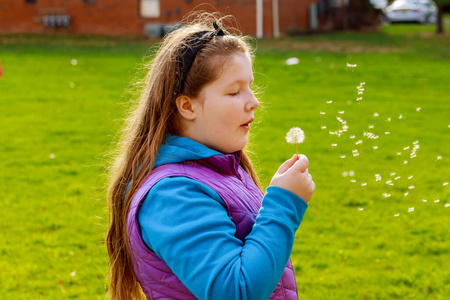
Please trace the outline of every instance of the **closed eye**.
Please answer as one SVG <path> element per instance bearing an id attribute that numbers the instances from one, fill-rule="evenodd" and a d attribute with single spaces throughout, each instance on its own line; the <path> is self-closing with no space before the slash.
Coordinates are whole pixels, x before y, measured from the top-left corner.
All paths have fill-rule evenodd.
<path id="1" fill-rule="evenodd" d="M 228 95 L 233 96 L 237 96 L 239 93 L 239 91 L 238 91 L 234 93 L 231 93 Z"/>

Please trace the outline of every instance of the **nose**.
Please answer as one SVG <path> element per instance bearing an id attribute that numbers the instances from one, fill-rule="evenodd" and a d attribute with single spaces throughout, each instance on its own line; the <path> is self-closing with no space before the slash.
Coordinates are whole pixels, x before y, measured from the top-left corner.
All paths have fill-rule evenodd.
<path id="1" fill-rule="evenodd" d="M 258 100 L 255 96 L 253 92 L 251 92 L 250 95 L 249 99 L 247 100 L 246 107 L 245 107 L 247 111 L 252 111 L 256 109 L 259 105 L 259 101 Z"/>

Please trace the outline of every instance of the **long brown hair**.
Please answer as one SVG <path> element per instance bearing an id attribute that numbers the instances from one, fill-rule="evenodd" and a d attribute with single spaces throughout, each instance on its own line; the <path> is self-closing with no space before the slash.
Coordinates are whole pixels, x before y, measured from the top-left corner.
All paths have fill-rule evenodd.
<path id="1" fill-rule="evenodd" d="M 118 147 L 118 154 L 115 161 L 110 170 L 110 183 L 108 191 L 109 226 L 106 242 L 109 259 L 109 296 L 115 300 L 140 299 L 144 298 L 139 284 L 134 273 L 130 252 L 127 228 L 127 216 L 132 199 L 154 165 L 156 155 L 163 141 L 164 134 L 176 134 L 180 132 L 176 106 L 173 100 L 173 93 L 176 82 L 176 71 L 177 51 L 183 41 L 196 32 L 204 30 L 213 30 L 212 25 L 214 20 L 223 27 L 224 18 L 220 18 L 215 14 L 202 13 L 195 16 L 195 21 L 185 25 L 169 34 L 164 38 L 154 58 L 149 65 L 146 77 L 146 84 L 136 108 L 131 112 L 126 120 Z M 181 93 L 190 97 L 196 97 L 204 86 L 220 76 L 221 64 L 226 63 L 226 58 L 235 53 L 242 52 L 253 58 L 250 44 L 244 37 L 235 35 L 215 36 L 201 51 L 199 51 L 187 76 Z M 242 153 L 241 165 L 257 185 L 261 188 L 259 180 L 244 149 Z"/>

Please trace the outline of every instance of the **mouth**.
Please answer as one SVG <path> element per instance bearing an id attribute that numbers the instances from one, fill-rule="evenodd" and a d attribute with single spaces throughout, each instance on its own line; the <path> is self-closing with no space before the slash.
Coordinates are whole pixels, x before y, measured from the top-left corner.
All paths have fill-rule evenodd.
<path id="1" fill-rule="evenodd" d="M 252 118 L 245 123 L 240 126 L 241 127 L 248 130 L 250 129 L 250 123 L 253 122 L 254 118 Z"/>

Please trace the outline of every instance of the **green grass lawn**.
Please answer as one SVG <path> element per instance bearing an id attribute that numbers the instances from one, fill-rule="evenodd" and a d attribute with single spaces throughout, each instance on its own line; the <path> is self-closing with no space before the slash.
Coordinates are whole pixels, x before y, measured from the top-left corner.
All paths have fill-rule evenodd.
<path id="1" fill-rule="evenodd" d="M 396 24 L 372 33 L 337 33 L 258 42 L 255 76 L 261 102 L 250 147 L 263 182 L 266 186 L 280 163 L 290 157 L 296 148 L 286 143 L 284 137 L 290 127 L 299 126 L 305 131 L 306 139 L 299 149 L 310 158 L 310 171 L 316 184 L 316 192 L 298 233 L 292 256 L 301 299 L 449 299 L 450 295 L 450 196 L 449 188 L 450 174 L 450 87 L 449 83 L 450 37 L 433 35 L 432 25 Z M 2 299 L 104 299 L 106 288 L 107 259 L 104 241 L 107 225 L 105 194 L 106 169 L 115 137 L 131 98 L 137 95 L 132 85 L 152 43 L 136 39 L 115 39 L 94 37 L 0 36 L 0 58 L 5 73 L 0 80 L 0 197 L 3 208 L 0 212 L 0 294 Z M 288 66 L 284 62 L 291 57 L 299 58 L 299 64 Z M 349 128 L 339 136 L 329 133 L 341 130 L 343 121 Z M 373 140 L 364 135 L 365 131 L 379 137 Z M 364 92 L 359 96 L 357 88 L 363 82 Z M 347 63 L 356 64 L 357 68 L 347 68 Z"/>

